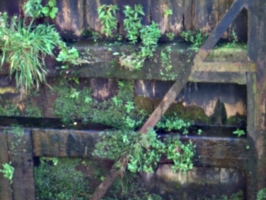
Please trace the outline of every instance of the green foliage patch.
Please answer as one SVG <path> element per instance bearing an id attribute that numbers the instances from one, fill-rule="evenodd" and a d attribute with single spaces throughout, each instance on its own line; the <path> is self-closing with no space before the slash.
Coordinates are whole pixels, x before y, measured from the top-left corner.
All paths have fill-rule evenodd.
<path id="1" fill-rule="evenodd" d="M 76 119 L 81 119 L 85 123 L 89 121 L 91 122 L 105 124 L 116 128 L 123 129 L 133 129 L 139 126 L 142 122 L 146 114 L 142 111 L 135 108 L 133 86 L 130 81 L 123 81 L 118 82 L 118 91 L 117 95 L 105 101 L 100 102 L 92 98 L 91 90 L 87 88 L 78 88 L 77 84 L 72 84 L 63 80 L 55 89 L 58 93 L 58 97 L 55 104 L 55 109 L 54 114 L 62 119 L 63 122 L 68 123 L 72 122 Z"/>
<path id="2" fill-rule="evenodd" d="M 101 134 L 102 140 L 96 144 L 96 149 L 93 154 L 94 155 L 102 158 L 115 160 L 118 168 L 122 168 L 121 163 L 126 164 L 128 170 L 132 172 L 154 172 L 154 170 L 163 155 L 168 159 L 174 161 L 173 170 L 175 171 L 179 170 L 182 172 L 186 172 L 193 167 L 192 159 L 194 155 L 194 149 L 195 147 L 190 140 L 190 142 L 186 144 L 179 141 L 179 136 L 168 137 L 164 139 L 164 142 L 157 136 L 155 130 L 150 130 L 145 134 L 140 133 L 126 130 L 121 130 L 117 131 L 111 132 L 106 132 Z"/>

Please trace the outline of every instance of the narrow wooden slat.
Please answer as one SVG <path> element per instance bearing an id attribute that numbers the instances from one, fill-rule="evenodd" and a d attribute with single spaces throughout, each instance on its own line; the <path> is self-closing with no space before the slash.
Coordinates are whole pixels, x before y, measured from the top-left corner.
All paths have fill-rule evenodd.
<path id="1" fill-rule="evenodd" d="M 24 131 L 24 135 L 19 135 L 11 130 L 10 130 L 7 135 L 8 139 L 8 143 L 10 155 L 10 159 L 15 169 L 13 180 L 13 196 L 14 200 L 18 199 L 21 200 L 35 200 L 35 190 L 34 173 L 34 169 L 32 149 L 32 144 L 31 135 L 29 131 Z"/>
<path id="2" fill-rule="evenodd" d="M 3 169 L 2 165 L 5 163 L 9 163 L 8 151 L 8 147 L 6 134 L 1 128 L 0 130 L 0 169 Z M 0 200 L 12 200 L 12 188 L 9 180 L 5 178 L 4 178 L 2 173 L 0 173 Z"/>

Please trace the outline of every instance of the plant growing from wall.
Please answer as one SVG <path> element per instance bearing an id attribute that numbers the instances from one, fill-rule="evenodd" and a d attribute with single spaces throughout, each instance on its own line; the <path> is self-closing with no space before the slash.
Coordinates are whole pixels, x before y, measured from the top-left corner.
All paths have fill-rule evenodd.
<path id="1" fill-rule="evenodd" d="M 135 7 L 133 8 L 128 5 L 124 7 L 124 11 L 123 12 L 125 15 L 124 23 L 125 29 L 127 32 L 127 38 L 131 43 L 135 44 L 138 40 L 139 35 L 140 31 L 142 28 L 143 27 L 141 23 L 142 17 L 140 17 L 145 15 L 144 11 L 143 13 L 143 9 L 142 5 L 138 4 L 133 6 Z"/>
<path id="2" fill-rule="evenodd" d="M 149 130 L 147 134 L 143 134 L 136 132 L 125 130 L 121 130 L 119 131 L 102 133 L 102 140 L 96 144 L 96 148 L 93 154 L 101 158 L 110 159 L 114 160 L 118 163 L 116 165 L 118 169 L 122 169 L 124 171 L 123 167 L 127 166 L 127 169 L 132 172 L 154 172 L 154 170 L 163 155 L 165 155 L 168 159 L 173 160 L 173 170 L 176 171 L 186 172 L 193 168 L 192 159 L 194 155 L 194 150 L 195 146 L 191 142 L 185 144 L 180 141 L 178 136 L 168 137 L 164 139 L 164 142 L 161 141 L 154 130 Z"/>
<path id="3" fill-rule="evenodd" d="M 47 73 L 44 60 L 47 55 L 53 56 L 53 48 L 61 43 L 60 37 L 56 30 L 51 26 L 46 25 L 42 25 L 34 26 L 32 21 L 29 25 L 25 25 L 25 21 L 17 21 L 16 17 L 12 17 L 10 25 L 8 21 L 8 17 L 6 13 L 2 13 L 0 16 L 0 38 L 1 60 L 1 66 L 7 61 L 10 65 L 10 76 L 14 75 L 16 82 L 18 88 L 22 88 L 27 91 L 32 90 L 36 86 L 37 90 L 41 83 L 46 81 L 45 77 Z"/>
<path id="4" fill-rule="evenodd" d="M 9 163 L 5 163 L 3 164 L 2 165 L 3 169 L 0 169 L 0 173 L 2 173 L 4 177 L 4 178 L 8 179 L 11 183 L 13 182 L 13 178 L 14 172 L 15 170 L 13 166 L 11 166 L 11 162 L 9 165 Z"/>
<path id="5" fill-rule="evenodd" d="M 55 0 L 50 0 L 45 8 L 41 6 L 39 0 L 30 0 L 24 6 L 26 15 L 30 16 L 33 18 L 28 24 L 27 20 L 18 20 L 16 16 L 9 19 L 7 13 L 0 13 L 0 48 L 1 52 L 0 56 L 1 60 L 1 67 L 5 62 L 10 64 L 9 65 L 10 76 L 15 77 L 17 87 L 21 89 L 25 93 L 26 93 L 34 88 L 38 89 L 41 83 L 46 83 L 46 76 L 48 72 L 45 65 L 45 57 L 50 56 L 55 57 L 53 50 L 58 45 L 62 51 L 66 52 L 63 60 L 60 52 L 59 60 L 65 62 L 70 61 L 71 63 L 76 64 L 78 58 L 77 51 L 69 50 L 65 44 L 61 39 L 60 36 L 53 26 L 43 24 L 35 25 L 34 18 L 42 16 L 40 13 L 45 10 L 52 9 L 47 14 L 52 17 L 56 14 L 55 9 L 53 9 L 55 5 Z"/>
<path id="6" fill-rule="evenodd" d="M 184 31 L 181 33 L 181 37 L 186 41 L 191 43 L 191 47 L 190 48 L 196 51 L 198 51 L 198 50 L 203 44 L 206 40 L 208 36 L 206 35 L 208 34 L 204 34 L 199 30 L 194 31 L 196 32 L 188 31 Z"/>
<path id="7" fill-rule="evenodd" d="M 58 11 L 58 9 L 56 6 L 56 0 L 49 0 L 48 3 L 44 6 L 42 6 L 42 0 L 28 0 L 24 5 L 23 7 L 25 12 L 27 16 L 34 18 L 47 17 L 49 17 L 53 19 L 55 18 Z"/>
<path id="8" fill-rule="evenodd" d="M 193 124 L 190 122 L 186 122 L 182 119 L 178 117 L 176 113 L 174 113 L 173 116 L 165 117 L 164 115 L 158 123 L 157 122 L 156 128 L 161 129 L 168 131 L 182 131 L 183 134 L 188 134 L 188 128 Z"/>
<path id="9" fill-rule="evenodd" d="M 99 18 L 101 21 L 102 29 L 101 27 L 101 32 L 107 36 L 105 37 L 112 37 L 114 36 L 113 33 L 117 28 L 117 22 L 116 12 L 120 9 L 118 9 L 117 5 L 109 5 L 103 4 L 98 8 L 98 12 Z"/>
<path id="10" fill-rule="evenodd" d="M 172 8 L 171 10 L 168 6 L 164 11 L 164 17 L 168 17 L 168 16 L 173 14 Z"/>
<path id="11" fill-rule="evenodd" d="M 233 134 L 237 135 L 237 137 L 241 137 L 241 136 L 245 135 L 245 131 L 243 130 L 238 129 L 234 131 Z"/>
<path id="12" fill-rule="evenodd" d="M 265 200 L 266 198 L 266 188 L 264 188 L 260 190 L 259 191 L 257 194 L 257 200 Z"/>

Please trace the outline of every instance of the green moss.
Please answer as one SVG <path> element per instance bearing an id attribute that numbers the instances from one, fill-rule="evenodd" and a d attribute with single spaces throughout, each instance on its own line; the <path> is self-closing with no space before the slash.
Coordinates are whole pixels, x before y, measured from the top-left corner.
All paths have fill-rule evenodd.
<path id="1" fill-rule="evenodd" d="M 237 126 L 245 126 L 246 124 L 246 116 L 241 115 L 237 114 L 235 116 L 231 116 L 227 119 L 226 123 L 227 125 L 231 125 L 232 127 L 232 125 Z"/>
<path id="2" fill-rule="evenodd" d="M 134 99 L 135 104 L 137 109 L 142 110 L 144 110 L 147 114 L 151 114 L 153 112 L 154 108 L 153 106 L 154 102 L 150 99 L 143 96 L 136 96 Z"/>
<path id="3" fill-rule="evenodd" d="M 184 119 L 191 120 L 195 122 L 204 123 L 209 123 L 209 117 L 206 115 L 204 110 L 202 110 L 204 109 L 195 105 L 191 105 L 191 106 L 186 107 L 186 112 L 184 116 Z"/>

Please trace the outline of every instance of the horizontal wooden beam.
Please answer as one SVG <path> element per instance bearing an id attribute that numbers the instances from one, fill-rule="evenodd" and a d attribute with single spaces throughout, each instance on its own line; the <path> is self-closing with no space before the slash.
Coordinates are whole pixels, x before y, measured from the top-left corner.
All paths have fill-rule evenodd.
<path id="1" fill-rule="evenodd" d="M 34 152 L 34 156 L 39 157 L 45 156 L 54 157 L 83 157 L 81 158 L 91 157 L 91 153 L 93 150 L 98 137 L 98 131 L 86 131 L 64 130 L 44 129 L 46 130 L 37 129 L 33 129 L 32 133 Z M 195 137 L 190 136 L 186 137 L 181 137 L 181 140 L 185 142 L 191 140 L 196 146 L 196 155 L 194 161 L 194 165 L 213 167 L 233 168 L 244 169 L 244 165 L 246 160 L 246 155 L 248 150 L 246 148 L 247 146 L 246 139 L 232 138 L 204 137 Z M 168 162 L 166 161 L 162 161 L 163 163 Z"/>
<path id="2" fill-rule="evenodd" d="M 73 45 L 79 50 L 82 60 L 80 66 L 72 66 L 68 69 L 59 69 L 61 64 L 50 58 L 46 58 L 46 63 L 49 70 L 48 76 L 73 76 L 87 78 L 111 78 L 135 80 L 176 80 L 184 68 L 192 67 L 192 71 L 188 81 L 197 82 L 214 82 L 246 84 L 246 72 L 255 72 L 255 65 L 249 61 L 246 51 L 242 46 L 237 46 L 233 48 L 229 48 L 223 47 L 212 50 L 207 60 L 209 62 L 204 62 L 199 58 L 199 54 L 195 57 L 196 53 L 193 49 L 192 51 L 189 44 L 184 44 L 174 43 L 166 45 L 160 44 L 155 52 L 153 57 L 147 58 L 142 69 L 138 70 L 129 70 L 122 66 L 121 67 L 120 58 L 123 54 L 130 56 L 130 52 L 138 50 L 138 46 L 125 44 L 118 46 L 110 45 L 102 43 L 95 44 L 93 43 L 82 43 Z M 7 74 L 8 69 L 5 65 L 4 70 L 0 71 L 0 74 Z M 166 54 L 166 48 L 171 48 L 170 55 Z M 163 58 L 162 56 L 163 51 L 167 57 Z"/>

